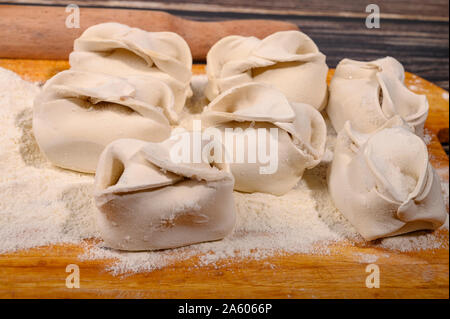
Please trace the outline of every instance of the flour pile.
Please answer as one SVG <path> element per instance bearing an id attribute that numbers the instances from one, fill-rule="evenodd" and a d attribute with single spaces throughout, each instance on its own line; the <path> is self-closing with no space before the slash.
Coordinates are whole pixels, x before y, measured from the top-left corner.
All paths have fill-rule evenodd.
<path id="1" fill-rule="evenodd" d="M 32 109 L 33 99 L 40 89 L 37 85 L 24 81 L 13 72 L 0 68 L 0 254 L 28 248 L 61 243 L 83 244 L 87 249 L 80 259 L 115 259 L 109 270 L 115 274 L 149 271 L 167 266 L 179 260 L 198 256 L 197 266 L 226 262 L 230 258 L 240 259 L 247 258 L 262 259 L 276 254 L 299 253 L 327 254 L 329 242 L 343 241 L 352 244 L 379 246 L 396 250 L 415 250 L 441 247 L 449 244 L 440 238 L 439 233 L 416 233 L 382 240 L 366 245 L 356 231 L 335 208 L 328 194 L 326 183 L 326 173 L 333 154 L 335 136 L 329 126 L 330 133 L 327 140 L 327 152 L 324 161 L 314 169 L 307 171 L 295 189 L 280 197 L 261 193 L 247 194 L 235 192 L 237 211 L 237 223 L 233 233 L 221 241 L 205 243 L 167 251 L 128 253 L 103 248 L 101 243 L 90 244 L 82 240 L 99 237 L 93 216 L 96 209 L 92 199 L 93 175 L 77 173 L 52 166 L 40 152 L 32 133 Z M 189 127 L 192 119 L 197 117 L 205 102 L 201 93 L 206 83 L 206 76 L 194 76 L 193 85 L 194 95 L 182 119 L 183 127 Z M 448 195 L 448 180 L 442 185 Z M 448 220 L 444 227 L 448 228 Z"/>
<path id="2" fill-rule="evenodd" d="M 39 87 L 24 81 L 14 73 L 0 68 L 0 164 L 0 252 L 4 252 L 61 242 L 76 243 L 85 238 L 95 236 L 95 226 L 92 218 L 94 206 L 90 194 L 94 177 L 60 169 L 51 165 L 41 154 L 32 134 L 32 105 L 34 97 L 39 91 Z"/>

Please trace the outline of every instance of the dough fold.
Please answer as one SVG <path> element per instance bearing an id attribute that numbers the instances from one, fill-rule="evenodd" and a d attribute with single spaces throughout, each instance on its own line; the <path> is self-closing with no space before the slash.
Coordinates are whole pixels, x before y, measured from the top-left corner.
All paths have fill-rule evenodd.
<path id="1" fill-rule="evenodd" d="M 440 179 L 429 162 L 427 147 L 420 137 L 414 134 L 409 126 L 403 125 L 403 121 L 399 116 L 395 116 L 372 134 L 363 134 L 353 129 L 349 120 L 338 134 L 334 157 L 328 177 L 329 192 L 337 208 L 355 227 L 366 240 L 370 240 L 397 235 L 417 230 L 438 228 L 445 222 L 447 215 L 440 184 Z"/>
<path id="2" fill-rule="evenodd" d="M 211 101 L 223 92 L 231 88 L 245 83 L 256 82 L 270 84 L 285 94 L 289 101 L 308 104 L 320 110 L 327 104 L 327 87 L 326 80 L 328 68 L 325 62 L 326 58 L 319 50 L 313 41 L 304 33 L 297 31 L 281 31 L 273 34 L 262 40 L 253 37 L 231 36 L 226 37 L 217 42 L 210 50 L 207 55 L 207 73 L 209 81 L 205 93 L 206 97 Z"/>
<path id="3" fill-rule="evenodd" d="M 218 167 L 214 163 L 202 162 L 197 163 L 174 161 L 171 152 L 178 140 L 173 137 L 160 143 L 150 143 L 133 139 L 123 139 L 117 140 L 107 146 L 100 158 L 95 178 L 94 196 L 98 212 L 96 218 L 103 240 L 108 247 L 123 250 L 152 250 L 173 248 L 208 241 L 218 240 L 223 238 L 233 230 L 236 216 L 233 193 L 234 178 L 225 167 Z"/>
<path id="4" fill-rule="evenodd" d="M 352 128 L 363 133 L 369 133 L 374 131 L 395 115 L 401 116 L 409 125 L 413 127 L 417 135 L 422 136 L 425 121 L 428 115 L 429 106 L 426 96 L 416 94 L 407 89 L 404 83 L 404 70 L 402 65 L 392 57 L 388 57 L 368 62 L 363 62 L 345 59 L 339 63 L 330 84 L 330 94 L 327 108 L 327 112 L 334 128 L 338 132 L 343 128 L 346 121 L 350 121 Z"/>
<path id="5" fill-rule="evenodd" d="M 177 124 L 187 97 L 192 94 L 190 86 L 192 59 L 188 45 L 180 36 L 169 32 L 148 32 L 116 23 L 102 23 L 89 28 L 74 42 L 74 50 L 70 56 L 71 69 L 58 74 L 48 81 L 34 102 L 33 131 L 41 150 L 53 164 L 68 169 L 90 173 L 95 172 L 98 159 L 105 146 L 116 139 L 125 138 L 134 138 L 152 142 L 161 142 L 170 136 L 171 126 Z"/>
<path id="6" fill-rule="evenodd" d="M 324 154 L 326 137 L 326 127 L 324 119 L 316 109 L 308 104 L 289 102 L 281 92 L 265 84 L 257 83 L 248 83 L 230 89 L 224 92 L 209 104 L 202 115 L 202 123 L 205 127 L 204 134 L 213 128 L 219 130 L 226 151 L 223 158 L 223 162 L 228 163 L 231 171 L 235 178 L 235 189 L 244 192 L 261 192 L 281 195 L 287 192 L 295 186 L 301 178 L 305 169 L 309 169 L 319 164 Z"/>
<path id="7" fill-rule="evenodd" d="M 103 73 L 115 76 L 124 77 L 138 75 L 156 78 L 168 85 L 172 90 L 175 98 L 174 105 L 175 112 L 169 119 L 176 124 L 178 119 L 176 115 L 180 113 L 185 104 L 186 98 L 192 96 L 192 91 L 190 87 L 192 60 L 190 49 L 184 39 L 175 33 L 169 32 L 149 32 L 117 23 L 102 23 L 88 28 L 74 43 L 74 49 L 69 58 L 71 69 L 76 70 Z"/>
<path id="8" fill-rule="evenodd" d="M 127 137 L 157 142 L 162 141 L 170 136 L 171 126 L 165 115 L 174 112 L 173 108 L 174 98 L 172 92 L 168 86 L 159 80 L 140 76 L 131 76 L 127 78 L 114 77 L 104 74 L 68 70 L 59 73 L 48 81 L 41 92 L 34 101 L 33 130 L 37 142 L 40 148 L 50 161 L 57 166 L 78 171 L 91 173 L 95 172 L 98 159 L 105 146 L 116 139 Z"/>

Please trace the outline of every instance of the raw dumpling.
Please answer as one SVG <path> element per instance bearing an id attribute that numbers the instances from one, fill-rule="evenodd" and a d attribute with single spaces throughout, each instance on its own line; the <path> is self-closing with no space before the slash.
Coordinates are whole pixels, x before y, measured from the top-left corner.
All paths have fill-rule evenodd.
<path id="1" fill-rule="evenodd" d="M 98 159 L 105 146 L 118 138 L 138 138 L 143 140 L 157 142 L 162 141 L 170 136 L 171 128 L 166 115 L 174 113 L 174 98 L 171 90 L 166 84 L 154 78 L 144 77 L 137 75 L 123 78 L 101 74 L 67 70 L 59 73 L 48 81 L 34 102 L 33 127 L 34 135 L 40 148 L 50 161 L 57 166 L 83 172 L 94 173 L 96 168 Z"/>
<path id="2" fill-rule="evenodd" d="M 117 23 L 102 23 L 86 29 L 80 38 L 76 39 L 74 43 L 74 50 L 70 55 L 69 61 L 72 69 L 85 71 L 102 73 L 122 77 L 127 77 L 131 75 L 151 76 L 163 81 L 172 89 L 175 99 L 174 105 L 176 113 L 179 113 L 184 106 L 186 98 L 192 95 L 190 86 L 192 59 L 190 50 L 184 39 L 175 33 L 169 32 L 149 32 Z"/>
<path id="3" fill-rule="evenodd" d="M 422 137 L 424 124 L 428 114 L 428 102 L 425 95 L 418 95 L 408 90 L 404 84 L 404 70 L 402 65 L 391 56 L 370 62 L 362 62 L 346 59 L 342 60 L 337 67 L 330 84 L 330 95 L 327 110 L 328 115 L 337 133 L 342 129 L 346 121 L 350 121 L 352 128 L 363 133 L 369 133 L 374 131 L 395 115 L 399 115 L 410 125 L 414 127 L 416 134 Z"/>
<path id="4" fill-rule="evenodd" d="M 207 73 L 209 81 L 205 94 L 210 101 L 223 92 L 235 86 L 251 82 L 260 82 L 272 85 L 286 95 L 289 101 L 308 104 L 320 110 L 326 105 L 327 97 L 327 87 L 326 80 L 328 68 L 325 62 L 326 58 L 319 50 L 313 41 L 304 33 L 297 31 L 281 31 L 273 34 L 262 40 L 253 37 L 231 36 L 226 37 L 217 42 L 209 51 L 207 57 Z"/>
<path id="5" fill-rule="evenodd" d="M 151 250 L 173 248 L 191 244 L 222 239 L 233 230 L 236 216 L 233 193 L 234 178 L 228 171 L 207 162 L 193 163 L 180 163 L 172 160 L 171 150 L 175 147 L 176 139 L 171 138 L 161 143 L 147 143 L 139 140 L 129 139 L 117 140 L 106 147 L 100 158 L 95 178 L 95 188 L 94 192 L 95 202 L 99 210 L 96 217 L 101 236 L 108 247 L 124 250 Z"/>
<path id="6" fill-rule="evenodd" d="M 228 158 L 222 161 L 229 163 L 230 169 L 235 178 L 235 189 L 244 192 L 261 192 L 281 195 L 287 192 L 295 186 L 301 178 L 305 169 L 315 167 L 324 155 L 326 136 L 326 127 L 323 117 L 314 107 L 306 104 L 289 102 L 281 92 L 264 84 L 250 83 L 235 87 L 224 92 L 209 104 L 202 116 L 203 125 L 210 128 L 205 130 L 204 134 L 213 128 L 218 129 L 221 135 Z"/>
<path id="7" fill-rule="evenodd" d="M 440 180 L 429 162 L 427 149 L 425 143 L 406 126 L 401 126 L 402 120 L 398 117 L 394 117 L 372 135 L 366 135 L 352 129 L 350 122 L 346 123 L 338 135 L 335 152 L 328 179 L 329 192 L 337 208 L 355 227 L 366 240 L 373 240 L 379 238 L 397 235 L 417 230 L 438 228 L 444 223 L 447 216 L 440 185 Z"/>

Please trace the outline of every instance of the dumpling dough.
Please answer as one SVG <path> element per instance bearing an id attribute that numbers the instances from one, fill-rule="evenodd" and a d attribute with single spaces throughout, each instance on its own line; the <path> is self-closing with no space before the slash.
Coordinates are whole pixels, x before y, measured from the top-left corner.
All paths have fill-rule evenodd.
<path id="1" fill-rule="evenodd" d="M 50 161 L 57 166 L 78 171 L 91 173 L 95 172 L 99 156 L 105 147 L 111 142 L 120 138 L 138 138 L 143 140 L 157 142 L 162 141 L 170 136 L 171 127 L 165 115 L 174 113 L 174 98 L 172 92 L 168 86 L 155 78 L 143 77 L 138 75 L 122 78 L 101 74 L 68 70 L 59 73 L 48 81 L 41 92 L 34 101 L 33 130 L 34 135 L 40 148 Z"/>
<path id="2" fill-rule="evenodd" d="M 282 93 L 264 84 L 250 83 L 236 87 L 224 92 L 208 105 L 202 116 L 202 122 L 205 126 L 218 128 L 224 137 L 226 129 L 231 130 L 231 137 L 243 141 L 243 149 L 235 142 L 231 145 L 224 145 L 230 158 L 229 163 L 230 169 L 235 178 L 235 190 L 246 192 L 261 192 L 281 195 L 287 192 L 295 186 L 301 178 L 305 169 L 309 169 L 319 164 L 325 150 L 326 132 L 326 125 L 322 116 L 314 107 L 306 104 L 289 102 Z M 259 156 L 259 148 L 263 140 L 259 140 L 259 135 L 255 139 L 247 138 L 246 132 L 249 128 L 266 130 L 266 149 L 265 154 L 269 155 L 270 144 L 277 145 L 277 151 L 275 155 L 277 163 L 276 171 L 269 173 L 262 173 L 261 169 L 269 167 L 271 163 L 264 163 Z M 270 128 L 277 128 L 278 139 L 270 134 Z M 252 163 L 249 159 L 249 152 L 256 153 L 256 160 Z M 243 152 L 244 161 L 239 162 L 236 156 Z M 226 137 L 221 138 L 225 141 Z"/>
<path id="3" fill-rule="evenodd" d="M 98 226 L 105 244 L 109 247 L 124 250 L 153 250 L 179 247 L 191 244 L 222 239 L 231 232 L 235 224 L 236 214 L 233 193 L 234 177 L 228 172 L 208 163 L 177 163 L 171 160 L 170 150 L 174 145 L 176 139 L 169 139 L 161 143 L 149 143 L 132 139 L 121 139 L 110 144 L 101 155 L 95 178 L 95 188 L 94 192 L 95 202 L 99 210 L 96 216 Z"/>
<path id="4" fill-rule="evenodd" d="M 102 23 L 88 28 L 74 43 L 74 50 L 70 55 L 69 60 L 72 70 L 77 70 L 102 73 L 122 77 L 127 77 L 131 75 L 151 76 L 163 81 L 172 89 L 175 99 L 174 105 L 176 113 L 179 114 L 184 106 L 186 98 L 192 95 L 190 86 L 192 59 L 190 50 L 184 39 L 175 33 L 169 32 L 149 32 L 117 23 Z M 177 121 L 177 118 L 171 120 Z"/>
<path id="5" fill-rule="evenodd" d="M 207 73 L 209 81 L 205 94 L 210 101 L 223 92 L 235 86 L 251 82 L 260 82 L 272 85 L 286 95 L 289 101 L 308 104 L 320 110 L 327 104 L 327 87 L 326 80 L 328 68 L 325 62 L 326 58 L 319 50 L 313 41 L 304 33 L 297 31 L 281 31 L 273 34 L 262 40 L 253 37 L 231 36 L 226 37 L 217 42 L 210 50 L 207 55 Z"/>
<path id="6" fill-rule="evenodd" d="M 429 105 L 425 95 L 418 95 L 408 90 L 404 84 L 404 70 L 402 65 L 392 57 L 390 57 L 368 62 L 362 62 L 346 59 L 342 60 L 337 67 L 330 84 L 330 95 L 327 110 L 328 115 L 337 133 L 343 128 L 346 121 L 350 121 L 352 128 L 363 133 L 370 133 L 385 124 L 387 120 L 396 115 L 400 116 L 410 125 L 414 127 L 416 134 L 422 137 L 424 124 L 428 114 Z"/>
<path id="7" fill-rule="evenodd" d="M 365 135 L 353 130 L 349 121 L 338 134 L 334 157 L 328 179 L 329 192 L 337 208 L 355 227 L 366 240 L 374 240 L 379 238 L 397 235 L 417 230 L 438 228 L 444 223 L 447 216 L 440 185 L 440 180 L 429 162 L 427 149 L 425 143 L 405 126 L 397 126 L 402 124 L 400 117 L 394 117 L 372 135 Z"/>

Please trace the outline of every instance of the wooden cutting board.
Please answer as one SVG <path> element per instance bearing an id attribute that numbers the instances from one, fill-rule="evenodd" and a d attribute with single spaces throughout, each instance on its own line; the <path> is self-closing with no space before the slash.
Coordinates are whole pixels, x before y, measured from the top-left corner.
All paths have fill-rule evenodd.
<path id="1" fill-rule="evenodd" d="M 149 273 L 134 274 L 124 277 L 115 277 L 104 270 L 112 260 L 81 261 L 77 258 L 83 251 L 82 247 L 75 245 L 55 245 L 0 255 L 0 298 L 7 298 L 444 298 L 449 299 L 449 252 L 448 248 L 403 253 L 375 247 L 358 247 L 339 244 L 330 247 L 330 254 L 325 256 L 298 254 L 271 257 L 263 261 L 224 262 L 221 267 L 208 266 L 195 268 L 195 259 L 179 262 L 169 267 Z M 417 76 L 406 73 L 406 84 L 415 92 L 427 95 L 430 103 L 430 114 L 425 126 L 432 139 L 429 145 L 430 159 L 440 176 L 448 181 L 449 161 L 436 135 L 448 129 L 449 107 L 448 92 Z M 43 82 L 58 72 L 70 67 L 66 61 L 0 59 L 0 66 L 15 71 L 27 80 Z M 361 260 L 362 255 L 376 255 L 380 273 L 380 288 L 366 288 L 367 263 Z M 65 271 L 68 264 L 77 264 L 80 268 L 80 289 L 68 289 L 65 285 L 67 275 Z M 204 65 L 194 65 L 193 74 L 204 74 Z M 440 231 L 441 240 L 448 243 L 449 237 L 448 231 Z M 330 70 L 329 79 L 334 73 Z"/>

